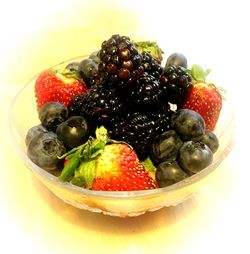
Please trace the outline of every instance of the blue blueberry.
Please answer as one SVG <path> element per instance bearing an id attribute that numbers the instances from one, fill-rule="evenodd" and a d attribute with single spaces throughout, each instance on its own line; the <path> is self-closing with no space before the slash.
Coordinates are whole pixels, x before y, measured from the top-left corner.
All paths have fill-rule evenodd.
<path id="1" fill-rule="evenodd" d="M 156 137 L 152 145 L 151 152 L 150 154 L 151 158 L 156 165 L 164 161 L 172 161 L 176 160 L 179 149 L 182 145 L 183 143 L 179 136 L 178 135 L 174 130 L 169 130 Z"/>
<path id="2" fill-rule="evenodd" d="M 46 128 L 40 124 L 35 126 L 34 126 L 28 130 L 27 135 L 26 133 L 25 142 L 27 147 L 33 137 L 37 136 L 39 134 L 44 133 L 49 131 Z"/>
<path id="3" fill-rule="evenodd" d="M 204 120 L 201 116 L 200 114 L 195 111 L 188 109 L 179 109 L 172 115 L 171 120 L 171 124 L 173 128 L 180 136 L 182 140 L 186 141 L 191 140 L 195 138 L 201 137 L 205 132 L 205 124 Z"/>
<path id="4" fill-rule="evenodd" d="M 93 81 L 96 76 L 98 68 L 98 64 L 95 61 L 95 60 L 88 58 L 89 59 L 85 59 L 80 62 L 80 73 L 85 83 L 89 86 L 93 83 Z"/>
<path id="5" fill-rule="evenodd" d="M 87 121 L 81 116 L 72 116 L 64 122 L 59 125 L 56 130 L 56 133 L 59 139 L 63 141 L 63 142 L 67 147 L 72 148 L 76 147 L 84 143 L 88 139 L 89 135 L 89 127 Z"/>
<path id="6" fill-rule="evenodd" d="M 177 52 L 172 54 L 167 58 L 166 66 L 165 64 L 165 69 L 172 65 L 179 66 L 183 66 L 181 67 L 187 68 L 188 64 L 187 63 L 187 58 L 182 54 Z"/>
<path id="7" fill-rule="evenodd" d="M 70 73 L 79 73 L 80 67 L 80 63 L 78 62 L 72 62 L 68 64 L 65 69 L 67 71 Z"/>
<path id="8" fill-rule="evenodd" d="M 218 150 L 219 146 L 219 141 L 217 137 L 213 132 L 209 130 L 205 130 L 205 132 L 201 137 L 199 140 L 200 141 L 207 145 L 211 150 L 214 153 Z"/>
<path id="9" fill-rule="evenodd" d="M 63 122 L 68 118 L 68 111 L 67 107 L 63 104 L 58 102 L 49 102 L 51 103 L 47 103 L 42 106 L 39 112 L 39 118 L 41 122 L 42 125 L 47 129 L 51 131 L 55 131 L 58 125 Z"/>
<path id="10" fill-rule="evenodd" d="M 205 168 L 212 163 L 213 159 L 213 154 L 209 147 L 203 143 L 198 141 L 197 142 L 193 141 L 186 141 L 188 142 L 184 142 L 179 151 L 178 160 L 178 162 L 182 169 L 189 173 L 189 172 L 194 173 L 196 173 L 200 171 Z"/>
<path id="11" fill-rule="evenodd" d="M 50 131 L 51 132 L 47 132 L 41 133 L 33 137 L 29 143 L 27 149 L 27 154 L 31 161 L 33 162 L 40 167 L 48 171 L 53 171 L 62 168 L 63 164 L 63 160 L 58 159 L 58 157 L 63 155 L 66 151 L 66 149 L 62 141 L 60 141 L 55 133 Z"/>
<path id="12" fill-rule="evenodd" d="M 91 59 L 98 64 L 100 63 L 100 60 L 99 51 L 94 51 L 94 52 L 90 54 L 89 59 Z"/>
<path id="13" fill-rule="evenodd" d="M 181 169 L 181 168 L 176 161 L 171 161 L 173 162 L 163 162 L 159 164 L 156 170 L 156 180 L 158 183 L 159 187 L 165 187 L 176 183 L 188 177 L 188 174 Z"/>

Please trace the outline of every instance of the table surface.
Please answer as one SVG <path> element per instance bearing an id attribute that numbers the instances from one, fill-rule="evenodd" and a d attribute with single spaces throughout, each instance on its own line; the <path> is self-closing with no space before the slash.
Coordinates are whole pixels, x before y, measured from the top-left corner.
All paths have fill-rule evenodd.
<path id="1" fill-rule="evenodd" d="M 247 101 L 249 86 L 248 64 L 249 60 L 249 39 L 247 35 L 249 20 L 246 5 L 247 1 L 184 1 L 173 2 L 156 0 L 151 3 L 143 1 L 35 1 L 22 0 L 5 2 L 0 17 L 0 115 L 1 119 L 0 130 L 0 156 L 1 166 L 0 189 L 0 215 L 1 247 L 6 254 L 18 251 L 30 253 L 186 253 L 250 253 L 248 238 L 245 229 L 249 229 L 249 210 L 248 200 L 250 171 L 247 159 L 249 151 L 248 147 L 249 137 L 248 124 L 245 117 L 249 108 Z M 10 141 L 8 122 L 8 110 L 14 95 L 34 74 L 47 67 L 67 59 L 94 51 L 99 48 L 101 42 L 114 33 L 125 34 L 136 40 L 156 40 L 167 55 L 176 51 L 182 52 L 194 63 L 200 63 L 206 68 L 212 68 L 211 80 L 227 89 L 235 112 L 235 147 L 211 178 L 209 182 L 189 199 L 174 207 L 164 208 L 155 212 L 132 218 L 117 218 L 80 210 L 63 203 L 32 176 L 16 153 Z"/>

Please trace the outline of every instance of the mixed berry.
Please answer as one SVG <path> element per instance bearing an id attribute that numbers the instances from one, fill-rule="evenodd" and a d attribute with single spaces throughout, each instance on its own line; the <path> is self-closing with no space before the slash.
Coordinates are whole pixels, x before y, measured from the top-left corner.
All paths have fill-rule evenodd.
<path id="1" fill-rule="evenodd" d="M 155 42 L 133 42 L 129 37 L 116 34 L 103 42 L 99 50 L 94 52 L 87 58 L 79 62 L 72 62 L 61 69 L 57 66 L 40 74 L 35 83 L 35 93 L 40 124 L 31 128 L 26 135 L 27 155 L 35 164 L 57 176 L 59 180 L 92 190 L 119 191 L 127 191 L 153 189 L 168 186 L 178 182 L 202 170 L 212 163 L 213 157 L 219 146 L 219 140 L 213 132 L 217 122 L 222 105 L 222 99 L 214 84 L 207 83 L 205 77 L 209 73 L 196 64 L 189 70 L 187 59 L 183 54 L 175 53 L 169 56 L 165 64 L 161 61 L 163 52 Z"/>

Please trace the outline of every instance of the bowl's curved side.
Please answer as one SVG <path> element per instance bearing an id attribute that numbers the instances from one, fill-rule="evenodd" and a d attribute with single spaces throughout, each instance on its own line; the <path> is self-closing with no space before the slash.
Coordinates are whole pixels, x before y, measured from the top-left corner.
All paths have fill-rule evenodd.
<path id="1" fill-rule="evenodd" d="M 205 178 L 201 179 L 192 184 L 189 184 L 181 188 L 171 190 L 167 192 L 157 192 L 150 195 L 139 196 L 137 197 L 132 196 L 122 197 L 111 197 L 103 195 L 101 196 L 89 195 L 76 192 L 71 189 L 67 188 L 62 188 L 45 178 L 40 175 L 35 173 L 34 175 L 53 193 L 62 200 L 67 203 L 75 207 L 93 212 L 102 213 L 113 216 L 124 217 L 130 216 L 131 217 L 140 215 L 146 212 L 155 211 L 161 208 L 166 207 L 178 205 L 191 196 L 195 192 L 204 185 L 204 184 L 209 179 Z"/>

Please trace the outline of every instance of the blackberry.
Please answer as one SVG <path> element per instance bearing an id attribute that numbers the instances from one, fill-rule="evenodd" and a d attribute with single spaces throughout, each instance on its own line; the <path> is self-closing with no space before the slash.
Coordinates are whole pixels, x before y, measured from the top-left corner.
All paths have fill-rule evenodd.
<path id="1" fill-rule="evenodd" d="M 177 66 L 171 65 L 171 66 L 167 67 L 164 72 L 160 79 L 161 84 L 165 87 L 166 91 L 166 96 L 169 102 L 177 105 L 184 100 L 188 92 L 192 87 L 192 80 L 191 76 L 187 73 L 185 68 L 181 66 Z"/>
<path id="2" fill-rule="evenodd" d="M 147 111 L 152 108 L 158 108 L 163 104 L 166 99 L 164 96 L 164 86 L 154 77 L 149 74 L 145 72 L 142 76 L 141 78 L 134 82 L 133 86 L 130 87 L 130 95 L 128 96 L 129 100 L 129 102 L 133 104 L 132 105 L 137 107 L 142 111 Z"/>
<path id="3" fill-rule="evenodd" d="M 163 68 L 156 58 L 155 58 L 148 52 L 142 52 L 142 65 L 144 69 L 144 71 L 153 76 L 156 78 L 159 78 L 163 72 Z"/>
<path id="4" fill-rule="evenodd" d="M 69 117 L 70 116 L 77 116 L 81 115 L 82 108 L 84 101 L 85 94 L 79 94 L 75 96 L 74 96 L 70 105 L 68 108 Z"/>
<path id="5" fill-rule="evenodd" d="M 155 111 L 151 112 L 148 113 L 147 116 L 150 120 L 154 122 L 154 137 L 155 137 L 171 129 L 171 117 L 174 111 L 172 110 L 171 109 L 169 104 L 167 103 L 162 106 L 162 107 Z"/>
<path id="6" fill-rule="evenodd" d="M 103 42 L 101 48 L 99 52 L 100 62 L 98 68 L 98 70 L 101 81 L 112 81 L 114 86 L 119 86 L 119 81 L 125 81 L 137 79 L 140 77 L 143 72 L 143 68 L 141 65 L 142 61 L 142 57 L 138 50 L 135 46 L 131 41 L 129 37 L 116 34 L 109 39 Z"/>
<path id="7" fill-rule="evenodd" d="M 111 125 L 109 130 L 109 134 L 111 138 L 117 140 L 126 142 L 132 146 L 136 152 L 140 160 L 145 159 L 149 154 L 150 148 L 152 141 L 154 129 L 154 122 L 150 120 L 147 116 L 139 112 L 133 112 L 126 115 L 118 117 L 114 117 L 111 122 Z"/>
<path id="8" fill-rule="evenodd" d="M 81 111 L 81 115 L 86 116 L 92 123 L 96 123 L 98 125 L 102 125 L 100 124 L 106 125 L 109 120 L 115 115 L 119 115 L 122 110 L 122 108 L 123 104 L 121 100 L 117 95 L 115 89 L 106 89 L 104 85 L 102 84 L 98 84 L 100 85 L 93 85 L 87 92 L 83 98 Z"/>

